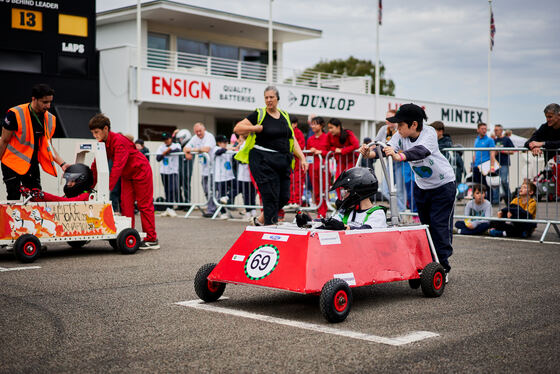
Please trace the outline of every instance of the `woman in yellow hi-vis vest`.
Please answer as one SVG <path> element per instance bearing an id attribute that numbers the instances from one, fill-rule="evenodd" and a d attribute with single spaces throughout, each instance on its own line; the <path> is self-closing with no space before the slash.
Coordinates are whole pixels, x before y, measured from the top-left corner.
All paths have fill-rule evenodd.
<path id="1" fill-rule="evenodd" d="M 20 200 L 20 186 L 41 189 L 39 164 L 49 174 L 56 176 L 55 162 L 64 171 L 68 166 L 58 154 L 51 144 L 51 140 L 56 128 L 56 117 L 47 111 L 53 100 L 54 90 L 45 84 L 37 84 L 32 89 L 32 101 L 12 108 L 8 111 L 2 124 L 2 134 L 0 140 L 0 156 L 3 179 L 6 186 L 8 200 Z"/>
<path id="2" fill-rule="evenodd" d="M 279 98 L 278 89 L 273 86 L 269 86 L 265 89 L 264 96 L 266 107 L 257 109 L 246 118 L 236 124 L 234 132 L 240 135 L 248 135 L 245 146 L 235 157 L 239 162 L 248 163 L 252 176 L 256 183 L 262 200 L 263 208 L 263 213 L 252 222 L 256 225 L 270 225 L 278 223 L 278 212 L 288 201 L 290 197 L 290 175 L 294 159 L 294 155 L 298 158 L 304 173 L 308 170 L 308 165 L 299 145 L 295 140 L 288 113 L 277 108 Z"/>

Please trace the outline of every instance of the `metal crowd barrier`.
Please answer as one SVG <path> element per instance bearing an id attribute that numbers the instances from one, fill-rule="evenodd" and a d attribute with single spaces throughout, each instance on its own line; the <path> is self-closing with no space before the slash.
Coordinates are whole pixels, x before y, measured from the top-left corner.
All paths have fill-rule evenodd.
<path id="1" fill-rule="evenodd" d="M 216 219 L 218 215 L 225 214 L 233 218 L 231 210 L 245 209 L 246 213 L 245 216 L 256 216 L 256 210 L 262 207 L 259 196 L 250 176 L 247 164 L 237 163 L 233 162 L 233 157 L 237 152 L 227 150 L 226 154 L 231 156 L 232 161 L 230 163 L 231 168 L 236 168 L 230 176 L 228 180 L 218 180 L 214 173 L 212 176 L 211 195 L 216 208 L 211 219 Z M 211 160 L 212 167 L 214 167 L 214 160 Z"/>
<path id="2" fill-rule="evenodd" d="M 210 169 L 210 160 L 208 154 L 192 152 L 193 157 L 192 160 L 187 160 L 183 152 L 173 152 L 166 157 L 176 157 L 178 160 L 178 168 L 177 173 L 167 174 L 160 174 L 160 168 L 162 161 L 157 161 L 156 154 L 148 154 L 153 173 L 154 197 L 154 204 L 156 209 L 161 207 L 172 208 L 176 207 L 182 209 L 187 210 L 185 217 L 189 216 L 195 208 L 203 209 L 201 207 L 207 206 L 209 200 L 208 196 L 211 183 L 209 176 L 205 175 L 206 166 Z"/>
<path id="3" fill-rule="evenodd" d="M 560 237 L 560 210 L 560 188 L 557 184 L 560 149 L 534 157 L 526 148 L 458 148 L 454 147 L 442 150 L 455 170 L 458 188 L 454 215 L 454 219 L 477 219 L 481 218 L 461 214 L 467 201 L 472 198 L 472 187 L 479 182 L 488 186 L 486 199 L 494 203 L 492 217 L 486 217 L 490 221 L 500 221 L 545 224 L 545 228 L 539 241 L 543 241 L 552 226 Z M 193 160 L 187 160 L 181 151 L 170 155 L 179 158 L 179 174 L 175 177 L 161 176 L 155 155 L 150 155 L 150 160 L 154 173 L 154 192 L 155 204 L 168 207 L 188 207 L 187 218 L 195 208 L 201 209 L 210 204 L 216 207 L 212 218 L 216 218 L 220 212 L 228 212 L 234 209 L 256 210 L 261 208 L 260 201 L 251 184 L 244 184 L 236 178 L 228 181 L 216 181 L 211 171 L 209 176 L 203 175 L 204 164 L 213 170 L 213 162 L 207 153 L 193 154 Z M 304 173 L 300 168 L 296 168 L 292 176 L 290 205 L 299 209 L 316 212 L 323 204 L 329 210 L 335 210 L 334 202 L 337 197 L 335 193 L 328 190 L 335 179 L 344 169 L 355 166 L 359 156 L 358 151 L 345 155 L 328 152 L 324 159 L 319 155 L 314 156 L 308 151 L 304 151 L 310 167 L 308 172 Z M 508 205 L 516 195 L 516 190 L 525 180 L 535 183 L 537 190 L 534 197 L 537 202 L 537 219 L 533 220 L 523 219 L 497 218 L 497 212 Z M 393 163 L 393 177 L 397 192 L 399 215 L 404 216 L 417 216 L 413 193 L 414 173 L 409 166 L 402 163 Z M 510 165 L 501 165 L 497 172 L 478 180 L 474 177 L 471 164 L 474 153 L 481 151 L 514 152 L 510 156 Z M 380 199 L 376 198 L 374 202 L 381 200 L 389 201 L 389 188 L 382 181 L 386 178 L 378 178 L 380 182 Z M 373 169 L 376 174 L 381 176 L 380 163 L 365 159 L 360 163 Z M 246 194 L 246 200 L 242 198 L 243 189 L 251 189 Z M 227 200 L 222 199 L 224 195 L 228 196 Z M 175 187 L 169 188 L 170 183 Z M 234 152 L 228 151 L 233 156 Z"/>
<path id="4" fill-rule="evenodd" d="M 526 148 L 505 148 L 501 147 L 487 148 L 477 148 L 471 147 L 457 148 L 453 147 L 444 149 L 456 173 L 458 189 L 454 219 L 480 219 L 480 218 L 457 213 L 457 207 L 464 205 L 462 200 L 467 200 L 473 197 L 469 193 L 474 185 L 481 183 L 487 187 L 486 199 L 493 204 L 492 217 L 488 217 L 488 221 L 546 224 L 545 228 L 539 240 L 543 242 L 551 226 L 554 228 L 559 237 L 560 212 L 559 197 L 560 187 L 557 183 L 558 175 L 558 162 L 560 162 L 560 150 L 551 151 L 535 156 Z M 517 192 L 521 185 L 526 182 L 533 182 L 536 187 L 534 198 L 537 204 L 536 219 L 502 218 L 497 218 L 497 212 L 507 207 L 514 198 L 518 197 Z M 497 152 L 496 161 L 503 152 L 513 152 L 509 157 L 510 165 L 503 165 L 494 173 L 490 173 L 479 178 L 475 175 L 473 159 L 475 152 L 493 152 Z M 463 161 L 465 172 L 461 173 L 459 169 L 460 162 Z"/>

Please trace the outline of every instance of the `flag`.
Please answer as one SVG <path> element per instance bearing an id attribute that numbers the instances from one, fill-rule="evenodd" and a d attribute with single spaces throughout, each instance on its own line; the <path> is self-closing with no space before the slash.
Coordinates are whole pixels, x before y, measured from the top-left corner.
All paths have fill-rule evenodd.
<path id="1" fill-rule="evenodd" d="M 378 3 L 378 24 L 381 25 L 382 25 L 382 0 L 379 0 Z"/>
<path id="2" fill-rule="evenodd" d="M 496 31 L 496 30 L 493 13 L 492 9 L 490 9 L 491 13 L 490 20 L 490 50 L 493 50 L 494 42 L 494 38 Z"/>

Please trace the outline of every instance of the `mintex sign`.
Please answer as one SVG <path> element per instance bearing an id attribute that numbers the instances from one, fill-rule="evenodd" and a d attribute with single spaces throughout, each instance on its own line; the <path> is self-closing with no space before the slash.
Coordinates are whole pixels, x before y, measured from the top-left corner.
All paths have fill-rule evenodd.
<path id="1" fill-rule="evenodd" d="M 436 121 L 442 121 L 446 126 L 468 128 L 476 128 L 478 123 L 487 121 L 487 116 L 488 112 L 486 108 L 469 107 L 458 105 L 444 104 L 408 99 L 397 98 L 393 97 L 381 96 L 379 105 L 380 111 L 379 116 L 383 117 L 389 109 L 397 110 L 402 105 L 408 103 L 413 103 L 422 107 L 426 112 L 428 119 L 428 123 Z"/>
<path id="2" fill-rule="evenodd" d="M 487 109 L 427 102 L 384 96 L 380 96 L 378 105 L 379 113 L 375 117 L 375 95 L 342 92 L 328 89 L 321 89 L 279 84 L 278 87 L 280 99 L 278 106 L 291 114 L 302 115 L 314 114 L 326 117 L 338 117 L 342 119 L 370 120 L 384 120 L 387 110 L 396 109 L 403 104 L 412 102 L 423 107 L 426 111 L 429 122 L 439 120 L 450 126 L 475 128 L 477 123 L 485 121 L 487 117 Z M 258 107 L 264 107 L 264 90 L 267 86 L 266 82 L 244 80 L 166 71 L 157 69 L 141 69 L 141 101 L 192 106 L 251 111 Z M 131 71 L 131 80 L 136 77 Z M 130 94 L 136 93 L 132 89 Z"/>

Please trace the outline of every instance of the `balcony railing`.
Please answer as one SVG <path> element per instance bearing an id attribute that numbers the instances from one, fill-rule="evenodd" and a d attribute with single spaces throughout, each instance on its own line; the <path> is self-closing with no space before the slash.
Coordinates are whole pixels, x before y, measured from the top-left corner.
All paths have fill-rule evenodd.
<path id="1" fill-rule="evenodd" d="M 266 82 L 268 71 L 266 64 L 193 54 L 155 49 L 146 49 L 143 54 L 144 67 L 155 68 L 209 76 L 215 76 Z M 271 81 L 276 84 L 286 84 L 303 87 L 310 87 L 335 90 L 343 92 L 362 93 L 371 93 L 371 78 L 366 76 L 362 77 L 356 77 L 306 70 L 298 70 L 274 66 Z"/>

